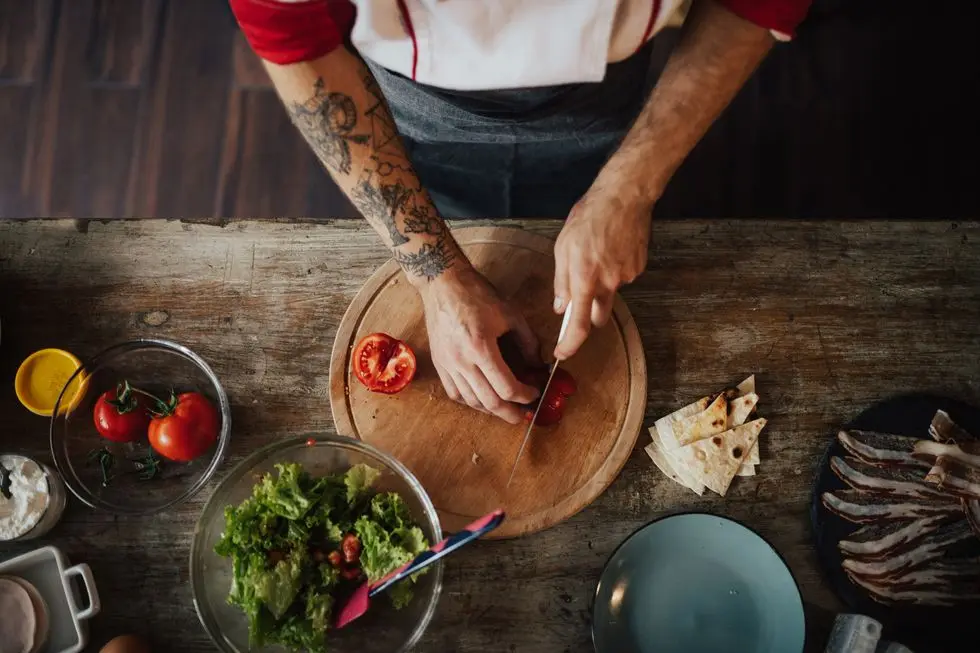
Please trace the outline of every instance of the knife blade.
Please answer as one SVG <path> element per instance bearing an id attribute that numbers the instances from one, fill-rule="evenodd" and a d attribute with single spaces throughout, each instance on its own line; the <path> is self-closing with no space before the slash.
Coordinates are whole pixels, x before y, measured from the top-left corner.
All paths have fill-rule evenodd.
<path id="1" fill-rule="evenodd" d="M 544 398 L 549 388 L 560 361 L 556 359 L 550 367 L 548 378 L 542 390 L 535 410 L 532 418 L 527 428 L 520 448 L 511 470 L 507 483 L 507 488 L 511 484 L 520 460 L 528 443 L 539 413 L 544 402 Z M 570 301 L 565 310 L 560 329 L 557 342 L 560 343 L 563 339 L 570 321 L 572 305 Z"/>

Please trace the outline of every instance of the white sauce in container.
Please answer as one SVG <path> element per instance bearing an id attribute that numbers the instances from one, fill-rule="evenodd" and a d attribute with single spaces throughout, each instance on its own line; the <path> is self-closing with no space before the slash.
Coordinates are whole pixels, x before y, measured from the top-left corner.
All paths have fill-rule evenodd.
<path id="1" fill-rule="evenodd" d="M 54 470 L 43 464 L 21 455 L 0 455 L 0 463 L 9 473 L 9 499 L 0 491 L 0 541 L 27 540 L 42 536 L 60 521 L 66 502 L 66 490 L 63 481 Z"/>

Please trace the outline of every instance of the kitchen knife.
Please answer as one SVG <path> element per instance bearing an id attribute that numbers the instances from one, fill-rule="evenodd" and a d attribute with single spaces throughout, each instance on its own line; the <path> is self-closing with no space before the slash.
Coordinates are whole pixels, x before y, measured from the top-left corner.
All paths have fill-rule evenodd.
<path id="1" fill-rule="evenodd" d="M 508 488 L 512 481 L 520 460 L 528 443 L 537 418 L 543 404 L 544 400 L 560 361 L 556 359 L 551 365 L 547 381 L 542 390 L 535 410 L 532 418 L 526 430 L 520 449 L 514 462 L 507 484 Z M 557 342 L 560 343 L 564 337 L 572 314 L 572 304 L 570 301 L 565 310 L 560 329 Z"/>

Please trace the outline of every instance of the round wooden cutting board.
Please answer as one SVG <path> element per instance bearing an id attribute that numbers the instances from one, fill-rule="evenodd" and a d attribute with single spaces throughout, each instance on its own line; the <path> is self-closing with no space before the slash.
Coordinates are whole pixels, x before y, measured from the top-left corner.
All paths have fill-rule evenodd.
<path id="1" fill-rule="evenodd" d="M 527 426 L 514 426 L 448 400 L 431 362 L 421 299 L 394 261 L 387 262 L 373 274 L 355 298 L 341 322 L 332 353 L 330 375 L 330 402 L 338 433 L 362 439 L 397 458 L 413 472 L 429 494 L 447 531 L 454 531 L 498 507 L 507 512 L 507 520 L 491 536 L 511 537 L 551 527 L 583 509 L 608 487 L 627 460 L 639 435 L 645 410 L 647 385 L 645 360 L 638 330 L 624 302 L 617 295 L 613 319 L 602 329 L 594 330 L 580 351 L 562 365 L 577 379 L 578 393 L 569 399 L 562 422 L 555 427 L 535 429 L 510 487 L 507 480 Z M 453 234 L 475 267 L 508 299 L 520 309 L 541 341 L 543 355 L 550 358 L 562 318 L 553 313 L 553 240 L 513 228 L 461 228 Z M 350 354 L 360 337 L 380 331 L 410 343 L 418 358 L 417 378 L 401 393 L 390 396 L 368 392 L 351 373 Z"/>

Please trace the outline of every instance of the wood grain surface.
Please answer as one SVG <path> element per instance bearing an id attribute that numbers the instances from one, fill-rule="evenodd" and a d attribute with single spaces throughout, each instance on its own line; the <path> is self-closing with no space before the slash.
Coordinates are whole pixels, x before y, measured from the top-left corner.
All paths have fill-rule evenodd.
<path id="1" fill-rule="evenodd" d="M 479 543 L 446 560 L 445 589 L 436 617 L 418 650 L 427 652 L 577 653 L 590 650 L 590 602 L 604 562 L 626 536 L 656 516 L 687 510 L 711 511 L 744 521 L 771 541 L 786 559 L 802 589 L 813 634 L 807 649 L 822 651 L 820 627 L 839 606 L 818 569 L 806 511 L 817 460 L 837 428 L 878 399 L 909 391 L 933 392 L 980 405 L 980 224 L 951 222 L 690 220 L 654 223 L 647 273 L 621 293 L 639 327 L 650 373 L 645 424 L 711 391 L 755 372 L 764 402 L 758 409 L 769 419 L 758 476 L 739 479 L 726 497 L 697 496 L 659 474 L 640 447 L 649 441 L 644 434 L 618 478 L 593 504 L 564 523 L 528 537 Z M 328 378 L 331 346 L 341 318 L 363 283 L 389 256 L 367 225 L 346 221 L 322 223 L 232 222 L 222 227 L 169 221 L 110 222 L 33 221 L 0 223 L 0 444 L 48 460 L 47 422 L 21 408 L 13 394 L 13 375 L 22 358 L 40 347 L 61 346 L 85 357 L 123 339 L 151 335 L 179 340 L 206 357 L 222 380 L 232 400 L 234 431 L 224 473 L 256 447 L 286 435 L 332 431 Z M 63 522 L 42 541 L 60 546 L 71 561 L 91 564 L 102 596 L 103 612 L 92 624 L 92 651 L 123 631 L 148 635 L 156 652 L 200 653 L 214 650 L 194 613 L 188 580 L 188 553 L 195 520 L 211 488 L 167 514 L 145 518 L 120 518 L 92 511 L 71 500 Z M 510 223 L 553 238 L 561 225 L 555 222 Z M 0 546 L 3 557 L 33 548 L 29 543 Z"/>
<path id="2" fill-rule="evenodd" d="M 439 510 L 444 529 L 455 531 L 497 508 L 507 511 L 507 521 L 490 535 L 499 538 L 525 534 L 552 526 L 584 508 L 615 479 L 634 447 L 642 425 L 646 401 L 646 366 L 639 333 L 626 305 L 617 297 L 611 322 L 592 334 L 579 353 L 562 366 L 577 380 L 578 392 L 569 401 L 561 424 L 535 430 L 511 484 L 507 484 L 527 426 L 513 426 L 448 400 L 432 365 L 421 299 L 393 260 L 374 273 L 355 298 L 341 322 L 335 341 L 331 360 L 330 399 L 336 429 L 340 434 L 358 437 L 394 455 L 417 476 Z M 456 236 L 468 258 L 507 300 L 523 312 L 547 356 L 557 339 L 561 318 L 553 313 L 554 240 L 513 228 L 474 227 L 457 230 Z M 394 397 L 370 392 L 352 375 L 351 352 L 362 336 L 383 331 L 410 344 L 420 364 L 415 381 Z"/>

